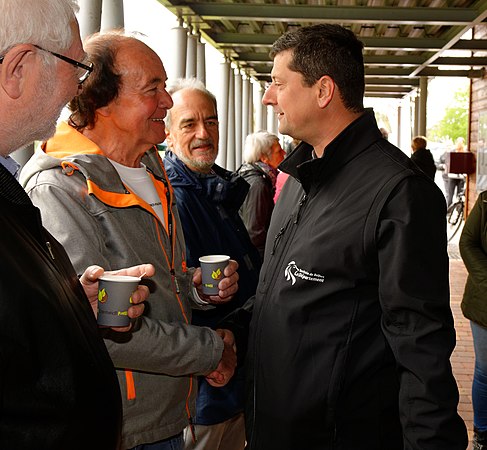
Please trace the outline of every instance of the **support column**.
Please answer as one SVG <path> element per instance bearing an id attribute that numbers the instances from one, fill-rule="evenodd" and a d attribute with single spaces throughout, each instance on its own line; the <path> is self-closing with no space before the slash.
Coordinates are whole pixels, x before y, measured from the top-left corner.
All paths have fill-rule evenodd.
<path id="1" fill-rule="evenodd" d="M 397 109 L 397 118 L 398 116 L 397 125 L 397 133 L 396 146 L 400 148 L 402 147 L 401 141 L 402 139 L 402 107 L 400 104 Z"/>
<path id="2" fill-rule="evenodd" d="M 100 31 L 101 23 L 102 4 L 102 0 L 79 0 L 78 5 L 79 3 L 80 8 L 78 17 L 81 37 L 83 39 L 92 34 L 96 32 Z"/>
<path id="3" fill-rule="evenodd" d="M 205 43 L 201 42 L 200 35 L 198 35 L 197 44 L 197 59 L 196 57 L 197 65 L 197 73 L 196 75 L 197 79 L 204 83 L 206 86 L 206 64 Z"/>
<path id="4" fill-rule="evenodd" d="M 242 76 L 239 69 L 235 73 L 235 80 L 234 84 L 235 96 L 235 148 L 234 152 L 235 154 L 235 169 L 237 169 L 241 166 L 242 162 L 242 152 L 244 137 L 242 136 L 243 122 L 243 106 L 242 102 L 243 96 L 243 81 Z"/>
<path id="5" fill-rule="evenodd" d="M 227 108 L 228 106 L 227 141 L 227 159 L 225 169 L 232 171 L 236 170 L 235 162 L 236 134 L 235 130 L 236 124 L 235 118 L 236 116 L 235 91 L 235 76 L 233 68 L 230 68 L 229 77 L 229 94 L 227 98 L 228 103 Z"/>
<path id="6" fill-rule="evenodd" d="M 419 108 L 420 110 L 419 103 L 420 103 L 419 98 L 419 92 L 418 94 L 414 100 L 414 126 L 412 134 L 410 137 L 411 138 L 419 134 Z"/>
<path id="7" fill-rule="evenodd" d="M 248 76 L 245 76 L 242 83 L 242 131 L 241 129 L 242 137 L 242 147 L 245 139 L 249 133 L 250 125 L 250 91 L 252 87 Z"/>
<path id="8" fill-rule="evenodd" d="M 253 84 L 250 79 L 248 81 L 249 85 L 249 89 L 248 106 L 249 110 L 248 123 L 249 128 L 248 129 L 248 133 L 253 133 L 255 130 L 255 118 L 254 97 Z"/>
<path id="9" fill-rule="evenodd" d="M 115 29 L 124 29 L 124 15 L 123 0 L 103 0 L 102 8 L 101 23 L 101 30 L 103 31 Z"/>
<path id="10" fill-rule="evenodd" d="M 419 118 L 418 116 L 419 124 L 419 128 L 418 130 L 420 135 L 426 136 L 427 125 L 426 121 L 427 117 L 427 107 L 428 85 L 428 78 L 423 75 L 420 79 L 420 89 L 419 112 Z"/>
<path id="11" fill-rule="evenodd" d="M 197 74 L 197 63 L 196 65 L 197 57 L 197 36 L 195 35 L 189 29 L 187 39 L 186 67 L 186 78 L 195 78 Z"/>
<path id="12" fill-rule="evenodd" d="M 276 115 L 273 109 L 270 105 L 266 107 L 267 111 L 267 129 L 269 132 L 277 135 L 278 131 L 278 127 Z"/>
<path id="13" fill-rule="evenodd" d="M 256 115 L 256 131 L 266 130 L 267 126 L 267 113 L 266 109 L 267 107 L 262 104 L 262 101 L 264 93 L 264 89 L 262 85 L 263 84 L 259 84 L 257 93 L 258 97 L 257 96 Z"/>
<path id="14" fill-rule="evenodd" d="M 175 50 L 171 57 L 169 54 L 171 64 L 164 65 L 168 74 L 168 78 L 171 79 L 184 78 L 186 74 L 186 63 L 187 41 L 187 30 L 183 26 L 182 20 L 181 19 L 178 26 L 171 29 L 171 35 L 174 45 Z"/>
<path id="15" fill-rule="evenodd" d="M 226 167 L 227 161 L 227 150 L 228 116 L 229 83 L 230 71 L 230 62 L 226 60 L 221 64 L 222 78 L 222 86 L 219 93 L 218 104 L 219 130 L 219 150 L 216 163 L 222 167 Z"/>

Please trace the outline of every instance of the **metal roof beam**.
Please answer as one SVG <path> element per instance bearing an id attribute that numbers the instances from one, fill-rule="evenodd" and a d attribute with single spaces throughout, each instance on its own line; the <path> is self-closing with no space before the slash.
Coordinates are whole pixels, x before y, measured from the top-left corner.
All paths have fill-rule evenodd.
<path id="1" fill-rule="evenodd" d="M 379 49 L 388 50 L 415 51 L 436 51 L 440 50 L 448 44 L 448 39 L 428 38 L 408 38 L 394 37 L 390 38 L 384 37 L 359 37 L 364 44 L 366 50 L 375 50 Z M 270 47 L 280 37 L 276 34 L 256 34 L 230 33 L 226 32 L 222 33 L 207 32 L 213 42 L 220 46 L 231 46 Z M 472 51 L 487 50 L 487 39 L 478 39 L 476 40 L 460 40 L 452 45 L 450 49 L 455 50 L 468 50 Z"/>
<path id="2" fill-rule="evenodd" d="M 420 55 L 364 55 L 364 63 L 369 66 L 388 66 L 415 67 L 421 65 L 424 61 L 424 56 Z M 473 66 L 478 67 L 483 66 L 487 66 L 487 56 L 481 57 L 440 57 L 433 62 L 431 66 Z M 245 52 L 239 54 L 234 60 L 244 65 L 251 64 L 261 66 L 268 66 L 269 70 L 272 65 L 272 61 L 267 53 L 256 53 Z"/>
<path id="3" fill-rule="evenodd" d="M 466 25 L 475 20 L 478 15 L 476 10 L 467 8 L 393 7 L 348 6 L 298 5 L 234 3 L 183 3 L 178 6 L 188 7 L 205 20 L 219 20 L 223 19 L 236 20 L 270 21 L 281 22 L 319 22 L 358 23 L 419 25 L 448 25 L 453 26 Z"/>

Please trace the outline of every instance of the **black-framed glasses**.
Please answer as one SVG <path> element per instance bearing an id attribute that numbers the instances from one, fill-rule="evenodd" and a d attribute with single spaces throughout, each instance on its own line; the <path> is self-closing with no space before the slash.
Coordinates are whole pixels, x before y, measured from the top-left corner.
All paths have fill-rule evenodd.
<path id="1" fill-rule="evenodd" d="M 60 59 L 82 70 L 78 77 L 78 84 L 80 85 L 86 80 L 93 70 L 93 63 L 89 61 L 89 65 L 82 63 L 78 61 L 52 51 L 45 49 L 38 45 L 32 44 L 35 47 L 46 52 L 47 52 Z M 3 62 L 5 55 L 1 55 L 0 58 L 0 64 Z"/>
<path id="2" fill-rule="evenodd" d="M 93 63 L 89 61 L 89 65 L 80 62 L 58 53 L 45 49 L 38 45 L 32 44 L 35 47 L 39 49 L 49 53 L 58 58 L 82 70 L 82 71 L 78 77 L 78 84 L 80 85 L 86 80 L 93 70 Z"/>

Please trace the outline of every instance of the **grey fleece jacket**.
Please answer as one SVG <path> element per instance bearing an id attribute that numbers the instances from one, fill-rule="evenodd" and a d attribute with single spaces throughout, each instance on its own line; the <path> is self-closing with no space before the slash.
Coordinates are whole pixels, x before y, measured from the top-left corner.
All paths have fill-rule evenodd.
<path id="1" fill-rule="evenodd" d="M 143 263 L 153 263 L 157 273 L 148 281 L 151 291 L 143 317 L 136 320 L 132 333 L 118 333 L 104 329 L 106 346 L 117 370 L 124 407 L 122 448 L 127 449 L 143 443 L 151 443 L 176 435 L 184 429 L 193 413 L 196 382 L 192 375 L 203 375 L 216 368 L 223 352 L 223 344 L 221 339 L 212 329 L 190 325 L 192 301 L 191 287 L 193 270 L 187 270 L 185 262 L 185 244 L 174 200 L 159 156 L 155 150 L 150 151 L 142 158 L 158 189 L 168 221 L 166 197 L 171 205 L 173 228 L 173 247 L 170 242 L 168 232 L 150 206 L 126 188 L 111 164 L 98 150 L 95 144 L 78 133 L 75 147 L 78 153 L 85 146 L 88 153 L 66 156 L 55 152 L 56 146 L 48 143 L 47 152 L 37 151 L 23 170 L 21 181 L 35 205 L 40 208 L 45 226 L 65 247 L 76 269 L 80 274 L 88 265 L 99 264 L 108 271 Z M 53 157 L 49 153 L 49 145 L 54 148 Z M 170 276 L 172 268 L 178 283 Z M 73 128 L 67 134 L 77 133 Z"/>

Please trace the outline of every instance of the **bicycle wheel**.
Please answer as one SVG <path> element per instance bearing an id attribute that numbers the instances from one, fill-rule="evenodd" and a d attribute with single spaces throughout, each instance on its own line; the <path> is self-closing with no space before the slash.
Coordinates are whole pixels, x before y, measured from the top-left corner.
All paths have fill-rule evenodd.
<path id="1" fill-rule="evenodd" d="M 448 243 L 453 238 L 460 228 L 463 220 L 463 210 L 464 206 L 462 202 L 459 201 L 449 206 L 447 210 L 447 233 Z"/>

